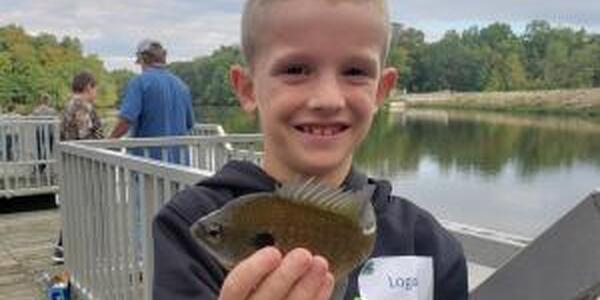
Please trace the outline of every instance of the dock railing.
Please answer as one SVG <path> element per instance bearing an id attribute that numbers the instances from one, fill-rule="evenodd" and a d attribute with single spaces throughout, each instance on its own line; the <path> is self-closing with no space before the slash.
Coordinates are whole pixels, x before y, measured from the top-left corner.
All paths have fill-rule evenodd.
<path id="1" fill-rule="evenodd" d="M 57 118 L 47 117 L 27 117 L 0 115 L 0 199 L 22 196 L 29 196 L 56 192 L 58 188 L 55 149 L 55 144 L 59 137 L 58 126 L 59 122 Z"/>
<path id="2" fill-rule="evenodd" d="M 83 299 L 151 299 L 151 293 L 153 254 L 151 228 L 152 219 L 162 205 L 181 189 L 194 184 L 211 174 L 231 159 L 249 160 L 260 163 L 261 135 L 234 135 L 222 136 L 207 131 L 203 134 L 215 134 L 211 136 L 192 136 L 160 138 L 67 142 L 59 144 L 61 175 L 60 188 L 66 267 L 70 270 L 73 291 Z"/>

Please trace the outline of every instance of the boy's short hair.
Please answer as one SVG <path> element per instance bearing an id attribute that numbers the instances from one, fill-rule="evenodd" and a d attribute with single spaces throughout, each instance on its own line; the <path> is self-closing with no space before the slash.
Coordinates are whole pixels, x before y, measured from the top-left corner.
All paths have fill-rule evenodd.
<path id="1" fill-rule="evenodd" d="M 277 1 L 290 1 L 288 0 L 248 0 L 245 5 L 242 16 L 241 29 L 241 42 L 242 52 L 245 63 L 251 66 L 253 59 L 256 54 L 257 47 L 256 42 L 258 33 L 256 28 L 257 19 L 261 18 L 262 11 L 268 6 Z M 386 35 L 386 43 L 382 51 L 382 63 L 384 65 L 388 54 L 391 40 L 391 29 L 389 11 L 387 0 L 320 0 L 336 4 L 342 2 L 353 2 L 368 3 L 376 5 L 382 16 L 382 23 L 384 31 Z"/>
<path id="2" fill-rule="evenodd" d="M 90 85 L 91 87 L 95 87 L 96 85 L 96 80 L 93 74 L 89 72 L 85 71 L 81 72 L 74 76 L 71 87 L 72 88 L 72 92 L 77 93 L 81 93 L 85 91 L 86 86 Z"/>

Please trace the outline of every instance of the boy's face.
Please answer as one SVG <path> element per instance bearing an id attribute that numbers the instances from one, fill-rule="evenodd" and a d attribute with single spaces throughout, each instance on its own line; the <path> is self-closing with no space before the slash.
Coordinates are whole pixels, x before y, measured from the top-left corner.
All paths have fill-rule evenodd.
<path id="1" fill-rule="evenodd" d="M 239 68 L 233 68 L 231 74 L 232 84 L 244 109 L 248 111 L 258 109 L 264 138 L 265 157 L 263 167 L 273 176 L 280 180 L 286 180 L 298 175 L 343 179 L 350 167 L 353 152 L 368 132 L 374 114 L 394 85 L 397 76 L 395 69 L 382 69 L 381 55 L 386 43 L 386 38 L 379 14 L 374 5 L 354 2 L 342 2 L 334 5 L 325 0 L 275 1 L 262 18 L 257 30 L 258 34 L 256 55 L 252 61 L 252 75 Z"/>
<path id="2" fill-rule="evenodd" d="M 96 85 L 88 84 L 84 89 L 84 94 L 86 98 L 89 102 L 94 103 L 97 97 L 97 87 Z"/>

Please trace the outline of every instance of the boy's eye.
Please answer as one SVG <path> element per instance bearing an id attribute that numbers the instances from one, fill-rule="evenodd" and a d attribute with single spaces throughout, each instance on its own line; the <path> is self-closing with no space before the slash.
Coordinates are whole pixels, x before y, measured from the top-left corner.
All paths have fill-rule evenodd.
<path id="1" fill-rule="evenodd" d="M 287 75 L 306 75 L 309 73 L 309 69 L 306 65 L 302 65 L 298 64 L 299 65 L 289 65 L 283 68 L 283 73 Z"/>
<path id="2" fill-rule="evenodd" d="M 353 68 L 349 68 L 343 72 L 345 76 L 350 76 L 354 77 L 359 76 L 368 76 L 369 74 L 369 73 L 361 68 L 351 67 Z"/>

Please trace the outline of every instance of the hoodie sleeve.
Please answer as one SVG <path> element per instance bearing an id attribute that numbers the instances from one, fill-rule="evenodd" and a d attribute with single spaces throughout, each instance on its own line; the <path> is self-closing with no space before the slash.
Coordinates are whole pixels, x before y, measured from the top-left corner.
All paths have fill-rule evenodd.
<path id="1" fill-rule="evenodd" d="M 460 243 L 432 217 L 421 215 L 415 225 L 415 247 L 418 252 L 430 254 L 434 259 L 434 278 L 435 282 L 434 295 L 435 300 L 468 300 L 468 286 L 466 260 Z"/>
<path id="2" fill-rule="evenodd" d="M 189 229 L 194 222 L 203 216 L 221 207 L 233 199 L 247 193 L 271 191 L 275 188 L 276 182 L 253 163 L 233 160 L 229 162 L 214 175 L 204 179 L 194 186 L 185 189 L 177 194 L 163 206 L 153 221 L 154 253 L 154 264 L 153 295 L 155 300 L 180 300 L 217 299 L 219 293 L 227 271 L 221 267 L 219 263 L 196 242 Z"/>
<path id="3" fill-rule="evenodd" d="M 154 247 L 154 264 L 153 299 L 160 300 L 169 299 L 185 300 L 190 299 L 217 299 L 221 284 L 225 275 L 224 271 L 210 255 L 201 249 L 195 242 L 189 231 L 191 223 L 182 211 L 172 201 L 159 212 L 153 223 Z M 191 196 L 185 193 L 173 199 Z"/>

